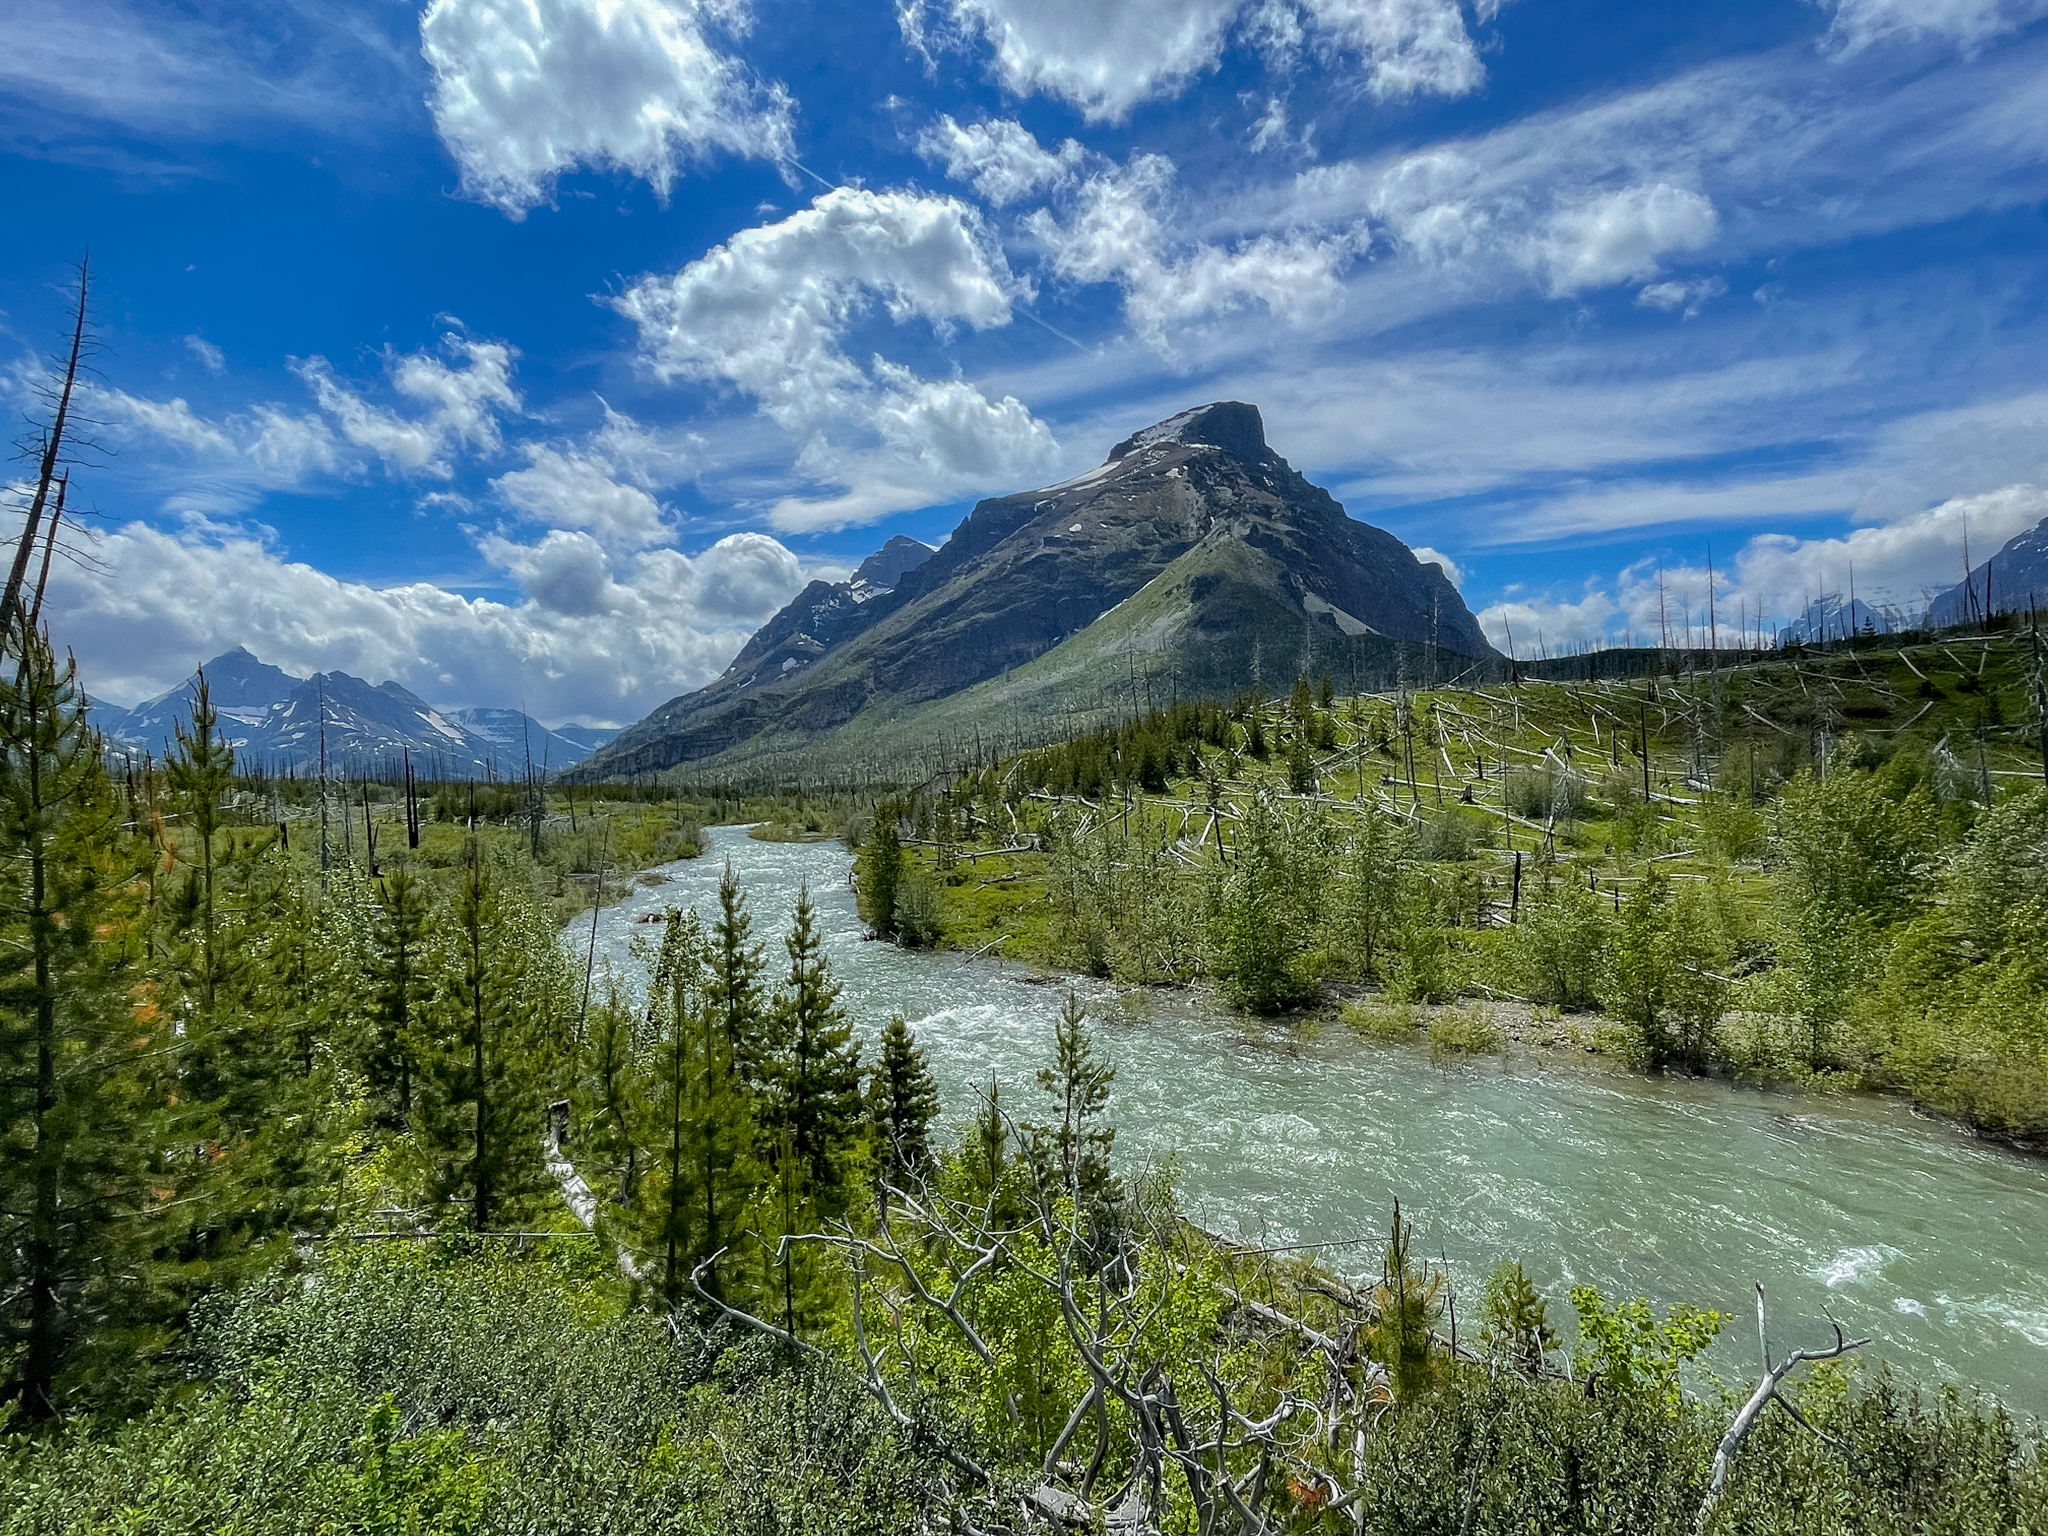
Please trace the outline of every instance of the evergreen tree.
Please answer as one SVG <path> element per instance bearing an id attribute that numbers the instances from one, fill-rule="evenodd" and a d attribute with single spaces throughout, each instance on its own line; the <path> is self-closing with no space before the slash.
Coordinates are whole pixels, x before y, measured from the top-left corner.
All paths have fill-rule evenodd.
<path id="1" fill-rule="evenodd" d="M 843 1215 L 850 1200 L 852 1170 L 862 1138 L 860 1048 L 839 998 L 841 986 L 830 974 L 807 885 L 800 890 L 792 925 L 784 944 L 790 960 L 787 979 L 774 998 L 771 1121 L 801 1165 L 812 1199 L 823 1216 Z"/>
<path id="2" fill-rule="evenodd" d="M 1055 1027 L 1055 1064 L 1036 1073 L 1038 1086 L 1053 1099 L 1059 1118 L 1048 1123 L 1026 1123 L 1033 1158 L 1042 1178 L 1073 1194 L 1081 1211 L 1097 1216 L 1118 1201 L 1121 1193 L 1108 1162 L 1116 1131 L 1104 1121 L 1116 1069 L 1096 1057 L 1086 1027 L 1086 1011 L 1071 990 Z"/>
<path id="3" fill-rule="evenodd" d="M 651 1159 L 634 1219 L 641 1250 L 653 1259 L 664 1304 L 673 1310 L 689 1300 L 693 1270 L 740 1238 L 757 1178 L 752 1153 L 754 1130 L 748 1093 L 737 1071 L 715 999 L 713 950 L 695 913 L 670 912 L 661 953 L 660 1000 L 653 1010 L 661 1032 L 645 1062 L 643 1086 L 635 1099 L 635 1132 Z M 718 1295 L 737 1266 L 729 1262 L 707 1270 L 706 1288 Z"/>
<path id="4" fill-rule="evenodd" d="M 430 908 L 425 888 L 407 869 L 394 869 L 381 886 L 376 925 L 376 991 L 372 1038 L 365 1064 L 368 1085 L 385 1101 L 389 1122 L 403 1127 L 412 1113 L 416 1018 L 430 983 L 423 974 Z"/>
<path id="5" fill-rule="evenodd" d="M 188 967 L 199 1007 L 209 1014 L 215 1007 L 227 975 L 229 950 L 223 943 L 219 891 L 223 805 L 232 792 L 234 780 L 234 748 L 218 734 L 218 710 L 211 704 L 210 691 L 203 669 L 198 672 L 189 727 L 183 720 L 173 721 L 177 747 L 166 767 L 169 786 L 190 845 L 193 867 L 179 894 L 178 915 L 198 928 L 197 955 Z"/>
<path id="6" fill-rule="evenodd" d="M 729 860 L 719 883 L 719 912 L 711 931 L 709 1003 L 725 1036 L 726 1049 L 739 1077 L 757 1097 L 767 1090 L 769 1011 L 762 977 L 767 965 L 763 946 L 750 942 L 752 919 L 746 905 L 746 898 Z"/>
<path id="7" fill-rule="evenodd" d="M 928 1131 L 940 1108 L 938 1091 L 926 1057 L 902 1015 L 894 1015 L 882 1032 L 880 1062 L 870 1078 L 869 1108 L 882 1179 L 898 1185 L 923 1174 L 932 1162 Z"/>
<path id="8" fill-rule="evenodd" d="M 180 1315 L 210 1289 L 256 1273 L 324 1203 L 331 1181 L 323 1114 L 333 1100 L 332 1054 L 321 1050 L 322 1012 L 302 1005 L 325 986 L 308 975 L 293 980 L 291 967 L 305 965 L 315 914 L 298 904 L 265 832 L 247 834 L 229 819 L 235 768 L 234 749 L 218 735 L 218 717 L 203 673 L 196 683 L 190 727 L 180 724 L 165 775 L 178 831 L 164 835 L 166 863 L 186 868 L 158 909 L 170 963 L 176 1048 L 161 1186 L 173 1190 L 169 1219 L 156 1224 L 156 1261 L 170 1312 Z"/>
<path id="9" fill-rule="evenodd" d="M 992 1073 L 986 1095 L 981 1095 L 981 1103 L 962 1151 L 969 1188 L 978 1198 L 987 1199 L 1000 1190 L 1011 1163 L 1009 1126 L 1000 1106 L 998 1081 Z"/>
<path id="10" fill-rule="evenodd" d="M 489 1231 L 503 1208 L 524 1195 L 538 1183 L 538 1150 L 542 1132 L 541 1090 L 544 1079 L 533 1015 L 542 998 L 531 984 L 519 925 L 509 909 L 512 895 L 497 878 L 475 838 L 471 838 L 441 934 L 445 944 L 430 1044 L 421 1064 L 432 1085 L 433 1102 L 423 1125 L 443 1197 L 468 1204 L 471 1229 Z"/>
<path id="11" fill-rule="evenodd" d="M 903 875 L 903 858 L 897 823 L 899 813 L 893 800 L 878 808 L 873 830 L 857 856 L 857 884 L 859 912 L 863 920 L 878 937 L 893 937 L 897 929 L 897 898 Z"/>
<path id="12" fill-rule="evenodd" d="M 137 914 L 123 878 L 134 870 L 120 828 L 122 809 L 106 775 L 72 667 L 58 668 L 45 639 L 22 628 L 0 661 L 0 968 L 0 1254 L 0 1323 L 6 1395 L 31 1419 L 53 1415 L 77 1384 L 82 1359 L 133 1294 L 136 1279 L 133 1223 L 146 1205 L 151 1123 L 140 1071 L 166 1040 L 165 1015 L 133 970 Z"/>
<path id="13" fill-rule="evenodd" d="M 1349 878 L 1341 889 L 1338 924 L 1344 945 L 1354 957 L 1355 971 L 1361 980 L 1379 978 L 1386 967 L 1387 951 L 1400 920 L 1403 866 L 1408 852 L 1408 837 L 1404 824 L 1375 798 L 1362 804 L 1350 821 L 1350 834 L 1342 865 Z"/>

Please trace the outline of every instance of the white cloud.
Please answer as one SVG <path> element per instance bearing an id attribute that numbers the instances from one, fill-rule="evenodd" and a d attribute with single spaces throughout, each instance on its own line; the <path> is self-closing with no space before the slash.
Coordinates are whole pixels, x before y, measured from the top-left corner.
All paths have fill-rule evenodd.
<path id="1" fill-rule="evenodd" d="M 1225 34 L 1242 0 L 933 0 L 899 0 L 898 15 L 906 39 L 928 54 L 936 47 L 961 47 L 977 36 L 991 48 L 995 74 L 1005 89 L 1019 96 L 1041 93 L 1073 103 L 1091 120 L 1120 120 L 1142 101 L 1175 94 L 1194 76 L 1213 68 L 1219 59 Z"/>
<path id="2" fill-rule="evenodd" d="M 1046 248 L 1056 274 L 1081 283 L 1116 281 L 1125 290 L 1125 311 L 1137 333 L 1158 349 L 1167 349 L 1173 329 L 1206 316 L 1233 311 L 1253 299 L 1294 324 L 1330 314 L 1342 305 L 1338 274 L 1351 258 L 1351 244 L 1343 234 L 1261 234 L 1229 248 L 1198 242 L 1176 252 L 1163 216 L 1173 189 L 1175 166 L 1163 156 L 1139 153 L 1127 165 L 1090 176 L 1076 192 L 1064 222 L 1048 209 L 1037 210 L 1025 221 L 1027 230 Z"/>
<path id="3" fill-rule="evenodd" d="M 1463 95 L 1479 87 L 1485 75 L 1456 0 L 1306 0 L 1305 9 L 1328 50 L 1357 56 L 1364 64 L 1366 89 L 1376 97 L 1400 99 L 1426 93 L 1448 96 Z"/>
<path id="4" fill-rule="evenodd" d="M 278 405 L 262 405 L 215 420 L 199 416 L 181 396 L 158 402 L 108 387 L 96 392 L 93 405 L 116 436 L 154 438 L 192 456 L 206 471 L 202 487 L 170 486 L 167 501 L 173 510 L 214 512 L 240 509 L 263 490 L 292 487 L 315 473 L 330 473 L 342 466 L 342 448 L 323 418 L 310 414 L 295 415 Z"/>
<path id="5" fill-rule="evenodd" d="M 618 483 L 613 466 L 595 453 L 528 444 L 528 467 L 499 477 L 491 485 L 507 503 L 529 517 L 556 529 L 589 529 L 607 549 L 633 549 L 663 542 L 670 535 L 659 505 L 645 489 Z"/>
<path id="6" fill-rule="evenodd" d="M 186 336 L 183 341 L 187 349 L 210 373 L 219 374 L 225 370 L 225 358 L 220 348 L 195 333 Z"/>
<path id="7" fill-rule="evenodd" d="M 534 594 L 518 604 L 466 597 L 423 583 L 381 589 L 337 579 L 244 536 L 172 535 L 142 524 L 127 524 L 100 541 L 96 570 L 60 566 L 51 581 L 55 634 L 75 650 L 93 695 L 130 702 L 176 684 L 196 664 L 239 644 L 300 675 L 335 667 L 377 681 L 392 678 L 443 708 L 521 701 L 541 718 L 622 724 L 716 677 L 755 629 L 800 590 L 808 574 L 794 555 L 766 534 L 736 533 L 692 557 L 671 549 L 647 551 L 616 565 L 583 534 L 553 535 L 530 548 L 500 542 L 493 551 Z"/>
<path id="8" fill-rule="evenodd" d="M 1290 143 L 1288 110 L 1285 98 L 1276 95 L 1269 97 L 1266 108 L 1249 135 L 1249 146 L 1253 153 L 1263 153 L 1269 150 L 1286 147 Z"/>
<path id="9" fill-rule="evenodd" d="M 1563 653 L 1570 646 L 1594 644 L 1606 633 L 1611 622 L 1621 611 L 1610 594 L 1589 588 L 1580 599 L 1569 601 L 1531 595 L 1516 595 L 1513 587 L 1505 598 L 1484 608 L 1476 615 L 1486 636 L 1499 650 L 1524 660 Z"/>
<path id="10" fill-rule="evenodd" d="M 1462 587 L 1464 576 L 1460 566 L 1449 556 L 1426 545 L 1417 545 L 1412 548 L 1413 556 L 1423 564 L 1435 563 L 1441 566 L 1446 576 L 1454 586 Z"/>
<path id="11" fill-rule="evenodd" d="M 1035 137 L 1014 120 L 996 120 L 963 127 L 949 115 L 942 115 L 919 134 L 917 152 L 927 160 L 942 162 L 950 179 L 969 182 L 984 199 L 999 207 L 1046 189 L 1072 182 L 1086 154 L 1076 140 L 1066 139 L 1056 154 L 1041 147 Z"/>
<path id="12" fill-rule="evenodd" d="M 975 486 L 1013 482 L 1053 465 L 1059 453 L 1049 431 L 1012 396 L 992 403 L 971 382 L 924 380 L 879 356 L 866 371 L 843 350 L 844 333 L 873 300 L 898 325 L 922 321 L 943 336 L 961 321 L 976 330 L 1008 324 L 1018 284 L 975 209 L 954 198 L 840 187 L 780 222 L 746 230 L 670 277 L 644 277 L 612 303 L 639 327 L 642 354 L 659 375 L 730 383 L 755 398 L 762 413 L 801 441 L 797 467 L 817 483 L 871 482 L 857 494 L 781 500 L 770 515 L 778 528 L 831 527 L 937 501 Z"/>
<path id="13" fill-rule="evenodd" d="M 396 391 L 427 407 L 423 414 L 409 417 L 372 403 L 339 381 L 325 358 L 316 356 L 292 364 L 347 440 L 378 455 L 392 474 L 446 478 L 453 473 L 450 450 L 460 446 L 487 453 L 500 447 L 497 411 L 516 412 L 522 403 L 510 380 L 516 352 L 504 343 L 480 342 L 452 334 L 443 338 L 443 351 L 459 360 L 456 367 L 425 351 L 386 359 Z"/>
<path id="14" fill-rule="evenodd" d="M 1833 17 L 1822 47 L 1834 56 L 1846 59 L 1878 43 L 1896 39 L 1915 40 L 1931 38 L 1952 41 L 1968 54 L 1995 37 L 2017 30 L 2048 10 L 2039 0 L 1817 0 Z"/>
<path id="15" fill-rule="evenodd" d="M 1750 541 L 1736 560 L 1741 591 L 1766 611 L 1796 616 L 1808 594 L 1848 590 L 1852 569 L 1857 595 L 1863 602 L 1895 604 L 1909 620 L 1917 617 L 1931 594 L 1957 584 L 1962 578 L 1965 533 L 1976 564 L 2013 536 L 2037 525 L 2048 513 L 2048 487 L 2020 483 L 1983 494 L 1951 498 L 1933 507 L 1827 539 L 1797 539 L 1784 535 L 1764 535 Z"/>
<path id="16" fill-rule="evenodd" d="M 1771 624 L 1792 621 L 1823 596 L 1857 600 L 1907 626 L 1917 622 L 1931 596 L 1961 581 L 1966 537 L 1976 565 L 2017 533 L 2033 528 L 2048 516 L 2048 486 L 2017 483 L 1986 493 L 1959 497 L 1844 534 L 1811 540 L 1778 533 L 1753 536 L 1717 568 L 1640 560 L 1618 573 L 1608 588 L 1590 580 L 1577 600 L 1527 592 L 1513 586 L 1478 615 L 1489 637 L 1505 651 L 1509 624 L 1519 656 L 1536 655 L 1539 635 L 1554 653 L 1560 642 L 1707 645 L 1716 639 L 1724 649 L 1769 642 Z"/>
<path id="17" fill-rule="evenodd" d="M 1720 222 L 1711 201 L 1697 193 L 1659 182 L 1596 196 L 1553 215 L 1533 254 L 1547 274 L 1551 293 L 1565 295 L 1626 280 L 1641 280 L 1655 273 L 1661 256 L 1701 249 L 1715 240 Z"/>
<path id="18" fill-rule="evenodd" d="M 978 39 L 988 45 L 997 81 L 1014 95 L 1044 94 L 1069 102 L 1091 121 L 1120 121 L 1142 102 L 1178 95 L 1194 77 L 1217 67 L 1232 26 L 1275 67 L 1289 71 L 1308 38 L 1330 59 L 1357 60 L 1362 88 L 1376 97 L 1402 98 L 1425 92 L 1457 96 L 1478 87 L 1484 73 L 1455 0 L 1202 0 L 898 0 L 898 19 L 907 41 L 930 59 L 938 49 L 965 49 Z"/>
<path id="19" fill-rule="evenodd" d="M 172 511 L 208 514 L 244 510 L 261 491 L 293 487 L 317 475 L 360 472 L 366 457 L 350 449 L 368 449 L 394 476 L 448 479 L 457 449 L 488 454 L 502 446 L 497 413 L 518 411 L 522 400 L 510 380 L 515 351 L 503 344 L 450 336 L 443 339 L 444 357 L 424 352 L 384 357 L 394 393 L 422 409 L 410 415 L 372 401 L 336 376 L 327 359 L 317 357 L 291 363 L 324 414 L 297 412 L 277 402 L 263 403 L 213 419 L 201 416 L 181 396 L 160 402 L 106 387 L 95 392 L 95 405 L 116 435 L 168 443 L 193 461 L 192 477 L 154 486 Z"/>
<path id="20" fill-rule="evenodd" d="M 518 218 L 551 197 L 555 178 L 574 167 L 623 170 L 646 181 L 665 198 L 683 161 L 710 150 L 782 160 L 791 156 L 791 100 L 783 87 L 756 85 L 740 61 L 718 50 L 706 35 L 713 23 L 740 31 L 745 15 L 740 5 L 681 0 L 433 0 L 420 19 L 421 51 L 435 74 L 431 105 L 437 129 L 460 167 L 464 193 Z"/>
<path id="21" fill-rule="evenodd" d="M 1635 303 L 1639 306 L 1667 311 L 1682 309 L 1685 319 L 1696 318 L 1707 301 L 1727 294 L 1726 280 L 1716 276 L 1683 281 L 1668 280 L 1646 285 L 1638 292 Z"/>

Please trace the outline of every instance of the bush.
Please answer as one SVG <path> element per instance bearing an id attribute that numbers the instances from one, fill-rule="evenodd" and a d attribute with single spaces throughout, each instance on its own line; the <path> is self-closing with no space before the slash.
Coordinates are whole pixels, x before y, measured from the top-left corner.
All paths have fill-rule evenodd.
<path id="1" fill-rule="evenodd" d="M 1505 1035 L 1491 1009 L 1478 1005 L 1443 1008 L 1429 1023 L 1427 1034 L 1432 1061 L 1440 1061 L 1452 1055 L 1489 1054 L 1500 1050 L 1505 1042 Z"/>
<path id="2" fill-rule="evenodd" d="M 1400 1000 L 1378 998 L 1342 1004 L 1340 1015 L 1345 1024 L 1379 1043 L 1413 1043 L 1419 1026 L 1418 1012 L 1413 1004 Z"/>
<path id="3" fill-rule="evenodd" d="M 1577 820 L 1584 811 L 1587 798 L 1587 786 L 1584 778 L 1573 771 L 1547 766 L 1509 770 L 1506 788 L 1507 803 L 1515 813 L 1531 820 L 1569 822 Z"/>
<path id="4" fill-rule="evenodd" d="M 935 883 L 920 871 L 906 873 L 895 893 L 895 926 L 898 939 L 905 947 L 924 948 L 937 946 L 941 933 L 939 893 Z"/>

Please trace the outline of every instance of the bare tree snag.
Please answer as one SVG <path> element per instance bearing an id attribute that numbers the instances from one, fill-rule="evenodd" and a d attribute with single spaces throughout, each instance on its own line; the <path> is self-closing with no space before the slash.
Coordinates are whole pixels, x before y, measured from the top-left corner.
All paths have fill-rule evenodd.
<path id="1" fill-rule="evenodd" d="M 1765 1329 L 1765 1303 L 1763 1287 L 1756 1285 L 1758 1336 L 1764 1372 L 1752 1396 L 1731 1422 L 1714 1455 L 1708 1487 L 1696 1518 L 1695 1531 L 1703 1534 L 1725 1490 L 1734 1455 L 1771 1402 L 1776 1402 L 1796 1423 L 1847 1455 L 1840 1443 L 1812 1425 L 1780 1391 L 1787 1378 L 1802 1364 L 1838 1358 L 1871 1342 L 1867 1339 L 1848 1340 L 1840 1324 L 1830 1319 L 1836 1337 L 1832 1348 L 1793 1351 L 1780 1363 L 1772 1365 Z"/>
<path id="2" fill-rule="evenodd" d="M 89 255 L 80 261 L 73 331 L 61 380 L 55 392 L 52 419 L 42 436 L 36 485 L 0 603 L 0 636 L 10 631 L 18 615 L 29 565 L 46 506 L 56 484 L 86 337 L 89 285 Z"/>

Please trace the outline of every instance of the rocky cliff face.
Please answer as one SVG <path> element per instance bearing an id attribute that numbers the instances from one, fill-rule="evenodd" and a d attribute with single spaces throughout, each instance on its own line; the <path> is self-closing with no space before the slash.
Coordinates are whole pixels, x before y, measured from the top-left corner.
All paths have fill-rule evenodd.
<path id="1" fill-rule="evenodd" d="M 1256 407 L 1227 401 L 1188 411 L 1119 442 L 1104 465 L 1063 485 L 982 501 L 932 556 L 904 572 L 886 593 L 813 584 L 759 633 L 717 683 L 665 705 L 592 758 L 584 774 L 651 772 L 705 762 L 750 747 L 791 749 L 864 718 L 899 718 L 1022 669 L 1098 689 L 1106 680 L 1105 636 L 1116 635 L 1129 672 L 1142 651 L 1148 676 L 1170 667 L 1180 691 L 1222 692 L 1259 681 L 1284 686 L 1304 663 L 1339 671 L 1343 658 L 1391 658 L 1403 645 L 1486 662 L 1494 657 L 1470 612 L 1438 566 L 1421 564 L 1394 536 L 1355 521 L 1267 446 Z"/>

